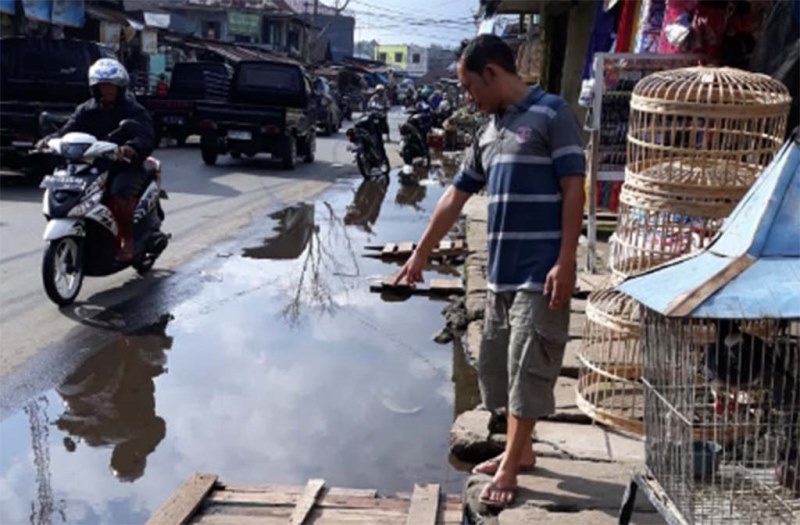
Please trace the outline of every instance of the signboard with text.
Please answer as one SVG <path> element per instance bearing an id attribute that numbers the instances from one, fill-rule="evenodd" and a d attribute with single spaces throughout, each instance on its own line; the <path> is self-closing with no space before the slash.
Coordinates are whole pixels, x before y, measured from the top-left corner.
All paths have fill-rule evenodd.
<path id="1" fill-rule="evenodd" d="M 258 38 L 260 34 L 261 19 L 260 15 L 233 11 L 228 11 L 228 33 L 233 34 Z"/>

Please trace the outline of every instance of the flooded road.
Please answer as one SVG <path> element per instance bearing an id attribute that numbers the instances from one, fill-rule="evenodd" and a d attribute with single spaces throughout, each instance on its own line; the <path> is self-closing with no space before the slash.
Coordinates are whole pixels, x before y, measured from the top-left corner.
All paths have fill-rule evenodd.
<path id="1" fill-rule="evenodd" d="M 439 482 L 447 492 L 458 493 L 465 475 L 448 461 L 448 433 L 456 411 L 475 406 L 474 378 L 464 360 L 460 342 L 437 346 L 430 337 L 443 326 L 441 311 L 445 303 L 418 296 L 390 302 L 369 291 L 369 283 L 397 271 L 399 266 L 363 256 L 365 245 L 418 239 L 443 188 L 435 175 L 414 186 L 400 186 L 394 173 L 390 183 L 342 179 L 316 201 L 296 203 L 279 210 L 265 210 L 265 218 L 244 231 L 236 249 L 219 253 L 216 262 L 198 271 L 195 294 L 155 316 L 159 321 L 116 338 L 78 363 L 53 389 L 20 407 L 0 423 L 0 515 L 2 523 L 142 523 L 193 472 L 213 472 L 229 482 L 267 484 L 304 484 L 309 477 L 324 477 L 329 485 L 409 492 L 415 482 Z"/>

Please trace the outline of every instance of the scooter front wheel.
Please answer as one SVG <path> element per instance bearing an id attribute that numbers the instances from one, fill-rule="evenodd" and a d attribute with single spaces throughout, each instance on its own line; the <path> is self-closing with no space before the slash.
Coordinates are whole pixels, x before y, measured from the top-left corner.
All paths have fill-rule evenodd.
<path id="1" fill-rule="evenodd" d="M 74 301 L 80 291 L 83 279 L 83 273 L 81 251 L 81 245 L 78 239 L 74 237 L 63 237 L 49 242 L 43 256 L 42 269 L 42 278 L 45 291 L 50 299 L 59 306 L 69 305 Z"/>

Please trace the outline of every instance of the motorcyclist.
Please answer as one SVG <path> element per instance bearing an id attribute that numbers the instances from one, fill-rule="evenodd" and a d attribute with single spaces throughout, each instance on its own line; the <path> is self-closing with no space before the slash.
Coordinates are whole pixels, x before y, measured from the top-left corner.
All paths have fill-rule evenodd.
<path id="1" fill-rule="evenodd" d="M 124 66 L 115 59 L 103 58 L 94 63 L 90 68 L 88 77 L 92 98 L 80 105 L 67 122 L 58 132 L 43 139 L 36 145 L 40 149 L 45 149 L 47 140 L 73 132 L 84 132 L 102 140 L 118 128 L 121 121 L 129 119 L 139 123 L 134 137 L 125 137 L 126 141 L 119 146 L 119 153 L 123 157 L 132 163 L 112 173 L 109 188 L 108 204 L 118 224 L 117 250 L 116 259 L 121 262 L 130 262 L 134 257 L 133 216 L 138 196 L 148 181 L 142 164 L 155 148 L 154 131 L 152 121 L 146 110 L 137 103 L 133 95 L 127 91 L 129 76 Z"/>
<path id="2" fill-rule="evenodd" d="M 375 91 L 368 103 L 368 109 L 375 109 L 382 112 L 383 117 L 381 122 L 382 128 L 382 133 L 386 135 L 386 141 L 391 142 L 390 134 L 389 130 L 387 113 L 390 107 L 389 101 L 384 86 L 379 84 L 375 89 Z"/>

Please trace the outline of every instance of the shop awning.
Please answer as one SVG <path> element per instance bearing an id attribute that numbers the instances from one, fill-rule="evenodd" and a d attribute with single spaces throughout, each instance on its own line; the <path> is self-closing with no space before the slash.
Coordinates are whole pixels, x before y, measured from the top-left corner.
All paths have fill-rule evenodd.
<path id="1" fill-rule="evenodd" d="M 123 12 L 95 5 L 91 3 L 87 3 L 86 8 L 86 12 L 88 16 L 97 20 L 107 22 L 119 24 L 123 26 L 130 26 L 137 30 L 141 30 L 144 29 L 144 24 L 132 19 Z"/>

